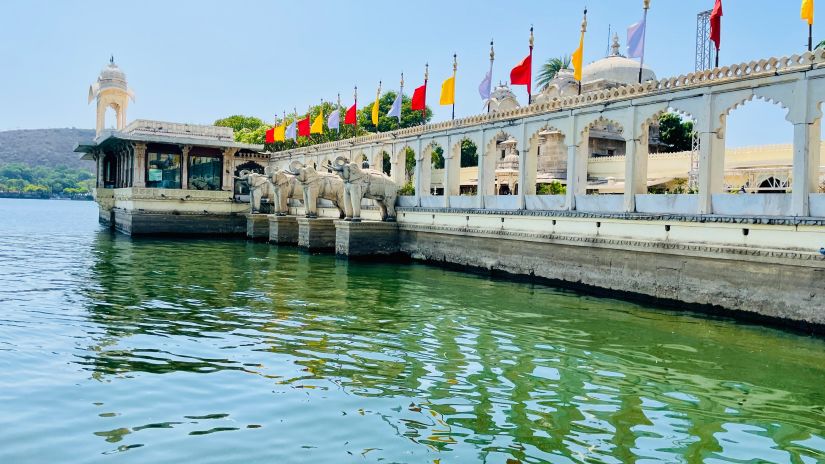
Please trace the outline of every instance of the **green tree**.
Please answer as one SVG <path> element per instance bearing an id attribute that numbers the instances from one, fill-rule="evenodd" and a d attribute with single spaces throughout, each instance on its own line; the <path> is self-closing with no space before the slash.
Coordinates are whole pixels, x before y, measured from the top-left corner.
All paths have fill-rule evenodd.
<path id="1" fill-rule="evenodd" d="M 382 170 L 385 174 L 390 175 L 392 166 L 391 162 L 391 158 L 389 154 L 386 151 L 382 152 Z"/>
<path id="2" fill-rule="evenodd" d="M 467 139 L 463 139 L 461 143 L 460 162 L 461 167 L 476 167 L 478 164 L 478 157 L 477 148 L 475 144 L 471 140 Z"/>
<path id="3" fill-rule="evenodd" d="M 414 112 L 410 109 L 411 99 L 405 95 L 402 99 L 402 117 L 400 123 L 397 118 L 386 116 L 397 94 L 393 92 L 385 92 L 379 100 L 379 123 L 377 128 L 371 121 L 372 102 L 357 111 L 358 126 L 342 124 L 347 108 L 331 102 L 311 106 L 306 112 L 288 114 L 285 118 L 276 118 L 274 125 L 265 124 L 258 118 L 240 115 L 233 116 L 215 121 L 215 125 L 233 128 L 235 140 L 242 143 L 259 144 L 265 145 L 265 150 L 274 152 L 350 138 L 376 132 L 384 132 L 419 125 L 430 121 L 433 113 L 429 107 L 423 113 L 419 110 Z M 288 140 L 269 144 L 265 143 L 265 134 L 267 130 L 284 123 L 288 125 L 294 121 L 304 119 L 309 115 L 311 123 L 323 109 L 324 125 L 324 134 L 313 134 L 309 137 L 298 136 L 296 141 Z M 330 113 L 338 108 L 341 122 L 339 131 L 329 130 L 326 126 L 326 121 Z"/>
<path id="4" fill-rule="evenodd" d="M 571 57 L 566 55 L 561 57 L 548 59 L 543 65 L 542 63 L 536 82 L 538 88 L 542 90 L 548 86 L 550 82 L 554 79 L 560 70 L 569 68 L 571 63 Z"/>
<path id="5" fill-rule="evenodd" d="M 246 130 L 253 131 L 262 127 L 265 125 L 263 121 L 256 117 L 240 115 L 234 115 L 222 119 L 216 120 L 214 126 L 231 127 L 236 134 Z"/>
<path id="6" fill-rule="evenodd" d="M 566 193 L 566 186 L 562 184 L 558 181 L 553 181 L 546 184 L 537 184 L 537 195 L 561 195 Z"/>
<path id="7" fill-rule="evenodd" d="M 665 113 L 659 117 L 659 137 L 661 142 L 667 146 L 665 152 L 671 152 L 690 151 L 692 148 L 692 142 L 694 129 L 692 121 L 684 121 L 678 114 L 672 113 Z"/>
<path id="8" fill-rule="evenodd" d="M 405 153 L 405 176 L 408 183 L 412 182 L 415 170 L 416 162 L 416 158 L 415 153 L 412 148 L 406 146 Z"/>
<path id="9" fill-rule="evenodd" d="M 443 150 L 440 146 L 436 145 L 432 150 L 431 155 L 432 169 L 445 169 L 445 160 L 443 154 Z"/>

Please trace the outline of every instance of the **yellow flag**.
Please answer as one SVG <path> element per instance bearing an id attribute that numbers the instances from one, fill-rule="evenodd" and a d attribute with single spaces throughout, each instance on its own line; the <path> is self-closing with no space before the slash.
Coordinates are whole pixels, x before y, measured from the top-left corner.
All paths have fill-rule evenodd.
<path id="1" fill-rule="evenodd" d="M 323 133 L 323 109 L 315 119 L 312 124 L 310 128 L 310 134 L 319 134 Z"/>
<path id="2" fill-rule="evenodd" d="M 814 0 L 803 0 L 801 7 L 801 19 L 807 20 L 808 25 L 812 25 L 814 21 Z"/>
<path id="3" fill-rule="evenodd" d="M 274 141 L 278 142 L 279 141 L 285 141 L 285 125 L 275 126 L 273 133 L 273 137 Z"/>
<path id="4" fill-rule="evenodd" d="M 582 81 L 583 55 L 583 47 L 584 33 L 582 33 L 580 39 L 579 47 L 575 51 L 572 56 L 572 64 L 574 68 L 574 79 L 578 81 Z"/>
<path id="5" fill-rule="evenodd" d="M 373 105 L 371 114 L 371 118 L 373 125 L 377 126 L 378 125 L 379 117 L 379 100 L 377 97 Z"/>
<path id="6" fill-rule="evenodd" d="M 440 105 L 451 105 L 455 103 L 455 75 L 443 81 L 440 98 Z"/>

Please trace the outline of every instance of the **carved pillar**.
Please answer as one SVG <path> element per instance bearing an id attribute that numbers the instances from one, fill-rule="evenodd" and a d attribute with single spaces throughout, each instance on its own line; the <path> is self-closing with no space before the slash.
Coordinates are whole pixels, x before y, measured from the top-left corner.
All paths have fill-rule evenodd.
<path id="1" fill-rule="evenodd" d="M 634 122 L 627 132 L 625 141 L 626 145 L 625 174 L 624 203 L 624 212 L 636 212 L 635 196 L 638 194 L 643 194 L 647 193 L 647 165 L 649 146 L 649 126 L 645 125 L 641 128 L 641 132 L 637 134 L 637 126 Z"/>
<path id="2" fill-rule="evenodd" d="M 105 177 L 104 164 L 105 155 L 102 151 L 98 151 L 95 153 L 96 167 L 96 188 L 104 188 L 104 175 Z"/>
<path id="3" fill-rule="evenodd" d="M 141 142 L 135 142 L 133 145 L 134 160 L 133 177 L 133 187 L 140 188 L 145 188 L 146 184 L 145 182 L 146 170 L 146 144 Z"/>
<path id="4" fill-rule="evenodd" d="M 444 178 L 444 192 L 445 206 L 450 207 L 449 199 L 451 195 L 460 195 L 460 158 L 461 142 L 453 144 L 452 137 L 448 135 L 446 148 L 444 152 L 445 159 Z"/>
<path id="5" fill-rule="evenodd" d="M 417 202 L 420 207 L 420 198 L 423 194 L 422 181 L 422 161 L 423 157 L 422 152 L 422 142 L 419 138 L 418 143 L 418 147 L 415 154 L 416 159 L 416 163 L 414 168 L 414 172 L 413 179 L 415 192 L 416 196 L 419 200 Z"/>
<path id="6" fill-rule="evenodd" d="M 791 209 L 790 214 L 794 216 L 810 216 L 810 194 L 818 191 L 819 178 L 821 134 L 821 117 L 818 117 L 819 112 L 816 106 L 820 103 L 812 98 L 807 79 L 801 79 L 795 84 L 794 95 L 794 101 L 788 117 L 794 128 L 792 179 Z"/>
<path id="7" fill-rule="evenodd" d="M 189 153 L 191 149 L 191 145 L 183 145 L 181 148 L 181 189 L 188 189 L 188 183 Z"/>
<path id="8" fill-rule="evenodd" d="M 585 194 L 587 187 L 587 165 L 589 154 L 589 130 L 585 130 L 580 140 L 578 145 L 568 145 L 567 179 L 566 194 L 566 209 L 571 210 L 576 210 L 576 205 L 575 196 Z"/>
<path id="9" fill-rule="evenodd" d="M 712 195 L 723 193 L 724 189 L 724 162 L 725 142 L 724 133 L 725 117 L 722 116 L 722 126 L 717 131 L 709 132 L 700 132 L 700 144 L 698 174 L 698 181 L 699 191 L 698 195 L 699 203 L 699 214 L 713 214 Z"/>
<path id="10" fill-rule="evenodd" d="M 233 189 L 234 161 L 234 156 L 240 150 L 237 148 L 225 148 L 223 151 L 223 169 L 222 190 L 231 192 Z"/>

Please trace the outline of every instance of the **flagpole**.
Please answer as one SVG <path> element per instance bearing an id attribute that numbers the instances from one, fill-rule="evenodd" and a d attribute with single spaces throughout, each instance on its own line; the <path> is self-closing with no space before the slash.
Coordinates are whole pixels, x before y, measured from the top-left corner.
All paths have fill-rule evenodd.
<path id="1" fill-rule="evenodd" d="M 296 125 L 295 134 L 293 140 L 294 148 L 297 148 L 298 144 L 297 139 L 298 138 L 297 133 L 297 107 L 294 107 L 294 121 Z"/>
<path id="2" fill-rule="evenodd" d="M 490 69 L 489 73 L 490 77 L 490 86 L 492 86 L 492 73 L 495 54 L 494 51 L 494 43 L 493 39 L 491 39 L 490 46 L 491 46 L 490 51 Z M 487 113 L 491 112 L 490 111 L 490 105 L 491 95 L 487 100 Z"/>
<path id="3" fill-rule="evenodd" d="M 403 72 L 401 73 L 400 90 L 401 108 L 399 108 L 399 113 L 398 117 L 399 127 L 400 129 L 401 123 L 401 114 L 403 107 L 403 95 L 404 81 L 404 77 Z"/>
<path id="4" fill-rule="evenodd" d="M 646 25 L 647 16 L 650 5 L 650 0 L 644 0 L 644 4 L 643 25 L 644 26 L 642 39 L 643 47 L 646 45 L 646 31 L 647 23 Z M 638 81 L 641 85 L 643 76 L 644 54 L 644 47 L 643 49 L 640 64 L 638 79 Z"/>
<path id="5" fill-rule="evenodd" d="M 424 108 L 421 110 L 422 114 L 422 125 L 426 124 L 425 123 L 426 117 L 426 95 L 427 91 L 428 75 L 428 63 L 425 63 L 424 84 Z"/>
<path id="6" fill-rule="evenodd" d="M 582 43 L 584 35 L 586 31 L 587 23 L 586 17 L 587 13 L 587 9 L 585 6 L 583 20 L 581 26 L 581 34 L 580 43 Z M 582 91 L 582 83 L 580 78 L 578 84 L 578 95 L 581 95 Z M 582 48 L 582 56 L 583 54 L 583 46 Z M 582 65 L 583 63 L 583 55 L 582 57 Z"/>
<path id="7" fill-rule="evenodd" d="M 337 105 L 336 110 L 339 111 L 339 116 L 338 127 L 336 130 L 336 140 L 340 140 L 341 133 L 340 126 L 340 114 L 341 104 L 340 91 L 337 95 Z"/>
<path id="8" fill-rule="evenodd" d="M 355 85 L 354 88 L 354 99 L 355 115 L 354 132 L 354 136 L 352 137 L 357 137 L 357 127 L 358 117 L 357 96 L 357 85 Z"/>
<path id="9" fill-rule="evenodd" d="M 812 29 L 812 25 L 813 24 L 809 23 L 808 46 L 808 51 L 811 52 L 813 48 L 813 42 Z"/>
<path id="10" fill-rule="evenodd" d="M 531 74 L 529 77 L 529 81 L 527 86 L 528 94 L 528 105 L 532 104 L 532 94 L 531 90 L 532 86 L 532 60 L 534 44 L 533 27 L 531 24 L 530 33 L 529 45 L 530 67 Z"/>
<path id="11" fill-rule="evenodd" d="M 455 80 L 457 69 L 457 54 L 454 53 L 453 74 L 453 92 L 452 113 L 452 120 L 456 119 L 455 118 Z"/>

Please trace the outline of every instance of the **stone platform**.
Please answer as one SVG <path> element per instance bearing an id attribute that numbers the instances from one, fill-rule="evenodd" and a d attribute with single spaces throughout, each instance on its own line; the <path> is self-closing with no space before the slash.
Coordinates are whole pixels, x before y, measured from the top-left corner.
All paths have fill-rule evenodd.
<path id="1" fill-rule="evenodd" d="M 268 215 L 268 223 L 269 242 L 273 244 L 286 245 L 298 245 L 299 230 L 296 216 L 288 216 Z"/>
<path id="2" fill-rule="evenodd" d="M 336 254 L 353 258 L 380 257 L 385 257 L 399 254 L 399 225 L 395 222 L 386 222 L 372 221 L 354 222 L 342 220 L 335 220 L 335 248 Z"/>
<path id="3" fill-rule="evenodd" d="M 336 235 L 335 223 L 336 219 L 326 218 L 311 218 L 297 217 L 298 231 L 298 246 L 312 252 L 317 251 L 331 251 L 335 249 Z"/>
<path id="4" fill-rule="evenodd" d="M 269 240 L 269 222 L 268 215 L 264 214 L 246 214 L 247 225 L 246 232 L 246 237 L 255 240 Z"/>

